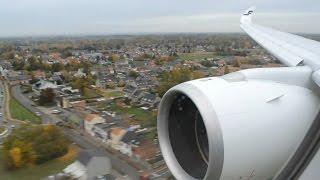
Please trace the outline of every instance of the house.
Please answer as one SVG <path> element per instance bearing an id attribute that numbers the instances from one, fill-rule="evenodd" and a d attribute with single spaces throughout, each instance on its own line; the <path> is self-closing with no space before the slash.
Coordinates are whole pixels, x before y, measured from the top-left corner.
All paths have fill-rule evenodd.
<path id="1" fill-rule="evenodd" d="M 65 87 L 61 89 L 61 92 L 69 94 L 71 94 L 75 95 L 80 94 L 80 93 L 79 89 L 72 89 L 72 87 L 68 86 L 69 87 Z"/>
<path id="2" fill-rule="evenodd" d="M 31 76 L 25 75 L 21 75 L 17 76 L 11 76 L 7 77 L 8 81 L 10 81 L 10 85 L 24 84 L 29 83 L 30 79 L 31 81 Z"/>
<path id="3" fill-rule="evenodd" d="M 53 82 L 57 84 L 61 84 L 63 81 L 60 75 L 54 74 L 49 78 L 49 81 Z"/>
<path id="4" fill-rule="evenodd" d="M 138 101 L 141 97 L 143 95 L 143 91 L 141 90 L 137 90 L 130 96 L 132 97 L 130 97 L 133 103 L 139 102 Z"/>
<path id="5" fill-rule="evenodd" d="M 33 89 L 40 90 L 38 91 L 43 90 L 49 88 L 55 89 L 59 87 L 55 84 L 48 81 L 43 80 L 39 80 L 41 81 L 36 82 L 33 87 Z"/>
<path id="6" fill-rule="evenodd" d="M 38 71 L 34 71 L 33 74 L 34 78 L 39 79 L 45 79 L 46 77 L 46 75 L 44 71 L 36 70 Z"/>
<path id="7" fill-rule="evenodd" d="M 122 154 L 129 155 L 127 156 L 131 157 L 133 153 L 132 152 L 132 147 L 137 147 L 139 146 L 141 137 L 134 131 L 130 130 L 129 129 L 121 139 L 119 143 L 119 150 Z"/>
<path id="8" fill-rule="evenodd" d="M 108 139 L 110 139 L 109 133 L 111 128 L 114 126 L 115 126 L 116 123 L 97 123 L 99 124 L 95 124 L 93 127 L 94 136 L 100 139 L 104 142 L 107 142 Z"/>
<path id="9" fill-rule="evenodd" d="M 91 53 L 83 54 L 82 57 L 83 58 L 90 61 L 95 63 L 100 60 L 104 58 L 103 54 L 99 52 L 93 52 Z"/>
<path id="10" fill-rule="evenodd" d="M 110 138 L 111 139 L 107 140 L 107 144 L 111 146 L 113 148 L 117 150 L 120 150 L 121 144 L 120 146 L 120 142 L 125 134 L 126 134 L 127 130 L 123 128 L 119 127 L 113 127 L 112 129 L 111 127 L 110 134 Z"/>
<path id="11" fill-rule="evenodd" d="M 84 127 L 86 132 L 93 136 L 94 136 L 93 128 L 95 124 L 102 123 L 106 122 L 105 121 L 105 119 L 100 116 L 96 114 L 87 114 L 85 118 L 84 119 Z"/>
<path id="12" fill-rule="evenodd" d="M 72 108 L 70 107 L 85 109 L 86 107 L 86 101 L 81 99 L 81 95 L 79 94 L 67 94 L 62 91 L 59 91 L 59 93 L 57 97 L 57 102 L 59 107 L 66 108 Z"/>
<path id="13" fill-rule="evenodd" d="M 97 178 L 105 176 L 110 175 L 112 166 L 111 163 L 110 159 L 101 151 L 95 150 L 86 150 L 78 153 L 78 156 L 76 161 L 72 164 L 68 166 L 63 170 L 64 174 L 69 175 L 70 179 L 89 180 L 96 180 Z"/>
<path id="14" fill-rule="evenodd" d="M 154 107 L 157 102 L 158 101 L 159 101 L 156 95 L 154 94 L 150 94 L 152 93 L 145 92 L 142 96 L 140 100 L 140 104 L 149 106 L 150 107 Z"/>
<path id="15" fill-rule="evenodd" d="M 67 100 L 68 104 L 68 107 L 71 107 L 77 110 L 82 110 L 86 109 L 87 105 L 86 106 L 86 101 L 84 100 L 78 100 L 72 101 L 68 100 L 70 101 Z"/>
<path id="16" fill-rule="evenodd" d="M 106 122 L 118 122 L 122 120 L 123 119 L 121 115 L 118 115 L 113 112 L 110 112 L 104 111 L 103 110 L 102 115 L 106 120 Z"/>
<path id="17" fill-rule="evenodd" d="M 137 89 L 137 86 L 136 86 L 132 84 L 128 84 L 124 87 L 123 91 L 125 92 L 126 96 L 128 96 L 128 97 L 132 95 Z"/>
<path id="18" fill-rule="evenodd" d="M 9 61 L 5 60 L 2 60 L 0 63 L 0 65 L 2 69 L 11 70 L 12 69 L 12 65 Z"/>
<path id="19" fill-rule="evenodd" d="M 10 70 L 6 69 L 0 65 L 0 70 L 1 76 L 7 76 L 9 72 L 9 71 Z"/>
<path id="20" fill-rule="evenodd" d="M 130 157 L 133 155 L 132 149 L 138 147 L 140 143 L 140 140 L 143 138 L 141 133 L 136 132 L 135 130 L 131 128 L 127 129 L 120 127 L 111 127 L 109 123 L 109 127 L 106 125 L 99 125 L 105 127 L 104 131 L 108 131 L 103 134 L 107 136 L 107 144 L 111 146 L 113 148 Z M 113 123 L 112 126 L 115 125 Z"/>
<path id="21" fill-rule="evenodd" d="M 115 67 L 114 69 L 116 73 L 124 73 L 124 74 L 128 72 L 130 68 L 130 65 L 128 64 L 128 60 L 123 59 L 123 60 L 116 61 L 115 63 Z"/>
<path id="22" fill-rule="evenodd" d="M 14 85 L 21 84 L 30 83 L 28 82 L 32 79 L 30 75 L 28 75 L 22 71 L 8 71 L 6 74 L 6 79 L 9 81 L 10 85 Z"/>
<path id="23" fill-rule="evenodd" d="M 100 88 L 105 88 L 106 84 L 111 82 L 116 83 L 118 82 L 117 77 L 116 79 L 115 75 L 111 74 L 102 74 L 98 75 L 96 83 L 96 86 Z"/>
<path id="24" fill-rule="evenodd" d="M 58 87 L 57 85 L 48 81 L 42 80 L 42 79 L 36 83 L 32 86 L 32 88 L 36 95 L 40 95 L 41 91 L 45 89 L 51 88 L 52 89 L 57 89 Z"/>
<path id="25" fill-rule="evenodd" d="M 141 75 L 137 77 L 135 81 L 136 85 L 140 88 L 145 89 L 153 88 L 157 86 L 156 78 L 153 78 L 147 75 Z"/>
<path id="26" fill-rule="evenodd" d="M 78 71 L 73 75 L 76 77 L 81 78 L 82 77 L 86 77 L 86 73 L 83 72 L 83 69 L 78 69 Z"/>

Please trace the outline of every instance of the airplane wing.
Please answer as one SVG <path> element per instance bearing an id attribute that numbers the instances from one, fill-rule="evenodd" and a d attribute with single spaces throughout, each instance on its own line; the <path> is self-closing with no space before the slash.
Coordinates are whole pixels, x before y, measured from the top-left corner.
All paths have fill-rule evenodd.
<path id="1" fill-rule="evenodd" d="M 252 23 L 252 18 L 255 8 L 249 8 L 241 17 L 241 23 L 240 27 L 252 38 L 260 45 L 280 60 L 284 64 L 288 66 L 297 66 L 304 65 L 312 70 L 312 79 L 320 88 L 320 42 L 304 38 L 303 37 L 279 31 Z M 320 113 L 319 113 L 307 133 L 304 139 L 298 149 L 285 166 L 276 177 L 275 180 L 286 179 L 309 179 L 313 176 L 319 174 L 316 168 L 319 164 L 320 160 L 319 140 L 320 134 L 319 130 L 320 120 Z M 289 76 L 294 79 L 295 77 L 290 74 Z M 283 72 L 284 69 L 278 70 Z"/>
<path id="2" fill-rule="evenodd" d="M 309 66 L 313 71 L 320 69 L 320 42 L 304 38 L 303 37 L 284 32 L 279 31 L 252 23 L 252 17 L 254 13 L 255 8 L 249 8 L 242 16 L 240 21 L 241 23 L 241 28 L 260 45 L 280 60 L 284 64 L 288 66 L 292 66 L 305 65 Z"/>

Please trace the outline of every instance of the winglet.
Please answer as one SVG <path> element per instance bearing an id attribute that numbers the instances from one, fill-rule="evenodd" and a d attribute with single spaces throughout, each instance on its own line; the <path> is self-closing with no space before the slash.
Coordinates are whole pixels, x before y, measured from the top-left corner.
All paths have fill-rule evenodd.
<path id="1" fill-rule="evenodd" d="M 251 7 L 243 13 L 240 20 L 241 24 L 249 24 L 253 21 L 251 20 L 255 10 L 255 9 L 254 5 L 253 7 Z"/>

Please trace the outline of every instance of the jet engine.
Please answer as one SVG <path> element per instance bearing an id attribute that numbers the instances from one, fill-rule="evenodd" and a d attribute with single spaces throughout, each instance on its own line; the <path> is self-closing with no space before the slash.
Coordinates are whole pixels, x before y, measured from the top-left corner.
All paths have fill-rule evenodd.
<path id="1" fill-rule="evenodd" d="M 233 73 L 225 76 L 200 79 L 182 83 L 170 89 L 163 97 L 159 106 L 158 117 L 158 135 L 160 147 L 165 161 L 172 174 L 179 180 L 200 179 L 212 180 L 223 179 L 227 180 L 246 179 L 271 179 L 276 176 L 289 160 L 299 146 L 319 111 L 319 96 L 314 93 L 310 76 L 311 70 L 305 67 L 293 67 L 291 68 L 282 68 L 256 69 Z M 283 77 L 292 76 L 292 72 L 297 75 L 292 82 L 285 82 Z M 308 77 L 304 79 L 298 78 L 300 72 L 302 77 Z"/>

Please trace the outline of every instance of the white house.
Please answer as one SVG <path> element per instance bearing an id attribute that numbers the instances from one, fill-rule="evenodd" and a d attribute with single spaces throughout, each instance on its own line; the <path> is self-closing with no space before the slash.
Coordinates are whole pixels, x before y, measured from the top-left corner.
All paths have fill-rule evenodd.
<path id="1" fill-rule="evenodd" d="M 68 175 L 71 179 L 86 180 L 94 180 L 98 177 L 109 175 L 112 167 L 110 159 L 101 151 L 91 150 L 87 150 L 85 151 L 81 151 L 78 155 L 77 161 L 76 161 L 72 164 L 66 167 L 63 171 L 66 175 Z"/>
<path id="2" fill-rule="evenodd" d="M 115 128 L 111 128 L 110 133 L 110 139 L 107 140 L 107 143 L 113 148 L 117 150 L 120 150 L 121 144 L 120 146 L 120 142 L 124 135 L 126 134 L 127 130 L 120 127 L 113 127 Z"/>
<path id="3" fill-rule="evenodd" d="M 86 73 L 83 72 L 83 69 L 78 69 L 78 71 L 73 75 L 76 77 L 81 78 L 82 77 L 86 77 Z"/>
<path id="4" fill-rule="evenodd" d="M 84 127 L 86 132 L 93 136 L 94 136 L 93 127 L 96 124 L 100 123 L 104 123 L 105 121 L 105 119 L 100 116 L 96 114 L 88 114 L 84 119 Z"/>
<path id="5" fill-rule="evenodd" d="M 139 138 L 137 133 L 133 131 L 127 131 L 125 135 L 122 138 L 119 143 L 119 151 L 123 154 L 127 155 L 131 157 L 132 155 L 132 147 L 137 147 L 140 143 L 140 138 Z"/>
<path id="6" fill-rule="evenodd" d="M 99 138 L 104 142 L 108 142 L 106 141 L 110 138 L 109 136 L 109 132 L 113 125 L 114 127 L 115 123 L 99 123 L 94 125 L 92 130 L 94 134 L 94 136 Z"/>
<path id="7" fill-rule="evenodd" d="M 115 127 L 110 129 L 109 138 L 107 141 L 108 145 L 109 145 L 113 148 L 119 151 L 123 154 L 130 156 L 132 156 L 132 148 L 135 147 L 139 146 L 140 142 L 140 138 L 138 134 L 134 131 L 129 129 L 125 129 L 120 127 Z"/>

